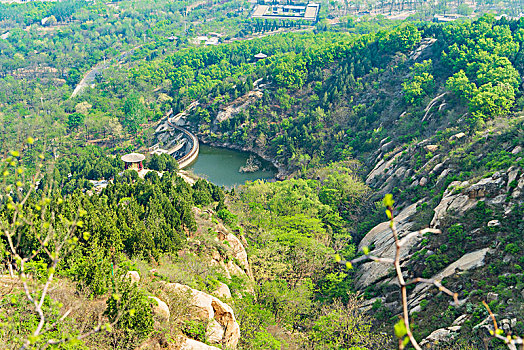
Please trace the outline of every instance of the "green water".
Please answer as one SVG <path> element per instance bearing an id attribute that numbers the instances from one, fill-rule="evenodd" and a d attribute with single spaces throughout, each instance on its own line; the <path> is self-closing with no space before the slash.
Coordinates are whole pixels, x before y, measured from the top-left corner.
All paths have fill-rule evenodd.
<path id="1" fill-rule="evenodd" d="M 270 180 L 275 178 L 276 170 L 270 163 L 259 158 L 262 164 L 261 170 L 251 173 L 240 173 L 239 168 L 245 165 L 250 153 L 241 152 L 222 148 L 206 146 L 200 143 L 200 150 L 199 155 L 196 161 L 185 169 L 191 171 L 196 174 L 219 186 L 224 186 L 229 189 L 236 185 L 243 184 L 247 181 L 253 181 L 259 179 L 263 179 Z"/>

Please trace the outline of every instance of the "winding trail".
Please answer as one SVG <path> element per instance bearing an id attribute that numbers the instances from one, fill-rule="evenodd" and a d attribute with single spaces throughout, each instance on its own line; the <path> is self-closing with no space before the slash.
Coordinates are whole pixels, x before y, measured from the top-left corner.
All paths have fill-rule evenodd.
<path id="1" fill-rule="evenodd" d="M 100 62 L 94 66 L 91 70 L 86 73 L 83 78 L 78 84 L 75 88 L 70 98 L 73 98 L 79 94 L 83 89 L 91 84 L 95 79 L 97 74 L 101 71 L 109 67 L 110 65 L 111 60 L 106 61 L 108 62 Z"/>
<path id="2" fill-rule="evenodd" d="M 87 72 L 79 83 L 78 83 L 70 97 L 73 98 L 79 94 L 83 89 L 91 84 L 95 79 L 98 73 L 106 69 L 111 65 L 114 60 L 120 61 L 127 57 L 131 53 L 137 49 L 143 46 L 143 44 L 136 46 L 127 51 L 123 52 L 119 56 L 102 61 L 98 63 L 94 66 Z"/>

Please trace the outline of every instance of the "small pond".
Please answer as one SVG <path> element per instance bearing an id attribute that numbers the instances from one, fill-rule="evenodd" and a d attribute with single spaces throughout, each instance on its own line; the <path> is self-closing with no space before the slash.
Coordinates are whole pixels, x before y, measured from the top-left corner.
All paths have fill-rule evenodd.
<path id="1" fill-rule="evenodd" d="M 200 144 L 200 148 L 199 155 L 196 161 L 185 169 L 198 175 L 217 185 L 231 188 L 237 185 L 243 184 L 247 181 L 253 181 L 259 179 L 271 180 L 275 178 L 277 171 L 271 163 L 249 153 L 243 152 Z M 252 172 L 239 172 L 239 169 L 245 166 L 251 156 L 250 164 L 254 159 L 254 163 L 259 166 L 259 170 Z"/>

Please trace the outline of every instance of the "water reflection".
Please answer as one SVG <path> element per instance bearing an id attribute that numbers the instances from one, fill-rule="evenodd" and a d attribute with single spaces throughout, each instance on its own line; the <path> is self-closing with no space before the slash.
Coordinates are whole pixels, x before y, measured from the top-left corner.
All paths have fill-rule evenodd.
<path id="1" fill-rule="evenodd" d="M 264 179 L 269 180 L 274 179 L 277 170 L 268 162 L 258 158 L 260 162 L 260 169 L 254 172 L 246 173 L 239 172 L 240 167 L 245 167 L 250 155 L 249 153 L 242 152 L 200 144 L 200 150 L 198 159 L 186 169 L 192 171 L 196 174 L 219 186 L 224 186 L 227 188 L 231 188 L 236 185 L 243 184 L 247 181 L 253 181 L 259 179 Z"/>

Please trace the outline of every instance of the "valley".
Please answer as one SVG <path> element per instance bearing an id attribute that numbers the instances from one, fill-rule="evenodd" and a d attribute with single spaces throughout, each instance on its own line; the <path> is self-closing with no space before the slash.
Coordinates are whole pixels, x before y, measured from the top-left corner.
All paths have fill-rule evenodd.
<path id="1" fill-rule="evenodd" d="M 524 21 L 520 2 L 320 2 L 313 4 L 282 1 L 277 5 L 239 1 L 163 1 L 126 0 L 104 3 L 65 0 L 57 2 L 0 3 L 0 142 L 2 150 L 0 196 L 0 347 L 8 349 L 116 349 L 237 350 L 520 349 L 524 332 L 524 89 Z M 316 18 L 299 18 L 308 7 L 317 9 Z"/>

